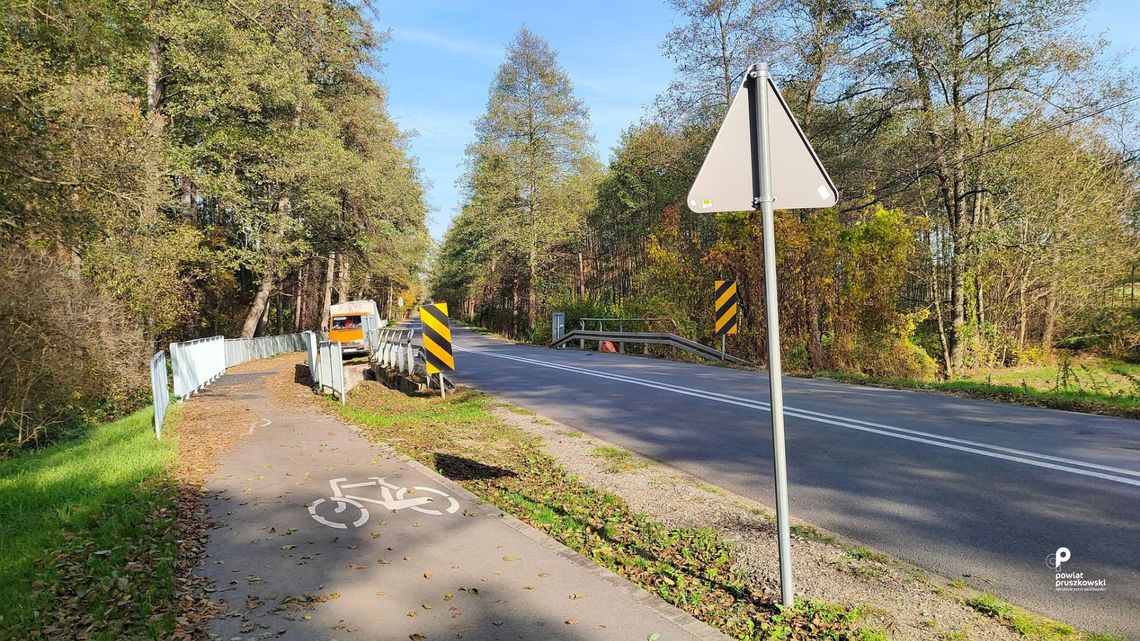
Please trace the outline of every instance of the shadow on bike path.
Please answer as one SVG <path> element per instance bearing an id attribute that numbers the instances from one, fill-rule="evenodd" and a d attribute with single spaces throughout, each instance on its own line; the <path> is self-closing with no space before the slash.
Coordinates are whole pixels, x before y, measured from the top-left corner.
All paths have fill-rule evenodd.
<path id="1" fill-rule="evenodd" d="M 273 370 L 224 376 L 206 397 L 190 401 L 210 403 L 210 397 L 224 396 L 247 408 L 251 430 L 223 458 L 209 481 L 212 528 L 204 566 L 198 570 L 213 582 L 214 599 L 225 599 L 229 610 L 214 622 L 213 632 L 225 640 L 283 639 L 326 640 L 562 640 L 725 639 L 718 632 L 578 555 L 431 471 L 367 440 L 352 427 L 303 405 L 282 406 L 263 385 Z"/>

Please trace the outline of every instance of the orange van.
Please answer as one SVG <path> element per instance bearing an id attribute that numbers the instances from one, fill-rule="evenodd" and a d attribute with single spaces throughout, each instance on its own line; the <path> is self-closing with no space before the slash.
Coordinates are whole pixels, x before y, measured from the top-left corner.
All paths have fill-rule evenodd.
<path id="1" fill-rule="evenodd" d="M 372 327 L 378 327 L 379 318 L 377 304 L 371 300 L 358 300 L 334 304 L 330 306 L 330 320 L 329 340 L 339 341 L 345 351 L 356 351 L 365 349 L 365 345 L 363 333 L 364 320 L 365 316 L 371 316 L 374 322 Z"/>

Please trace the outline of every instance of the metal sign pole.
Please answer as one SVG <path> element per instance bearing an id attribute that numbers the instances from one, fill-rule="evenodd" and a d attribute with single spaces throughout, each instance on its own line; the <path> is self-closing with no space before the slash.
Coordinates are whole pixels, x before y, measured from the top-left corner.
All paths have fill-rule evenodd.
<path id="1" fill-rule="evenodd" d="M 721 335 L 722 340 L 721 351 L 721 361 L 725 360 L 726 352 L 726 333 Z"/>
<path id="2" fill-rule="evenodd" d="M 782 605 L 788 609 L 794 606 L 794 595 L 792 579 L 785 444 L 783 416 L 781 368 L 773 210 L 771 153 L 769 142 L 768 68 L 766 63 L 758 63 L 750 90 L 753 94 L 749 104 L 754 107 L 755 163 L 759 179 L 759 193 L 755 203 L 762 212 L 763 226 L 763 251 L 768 344 L 771 417 L 774 457 L 777 522 Z"/>

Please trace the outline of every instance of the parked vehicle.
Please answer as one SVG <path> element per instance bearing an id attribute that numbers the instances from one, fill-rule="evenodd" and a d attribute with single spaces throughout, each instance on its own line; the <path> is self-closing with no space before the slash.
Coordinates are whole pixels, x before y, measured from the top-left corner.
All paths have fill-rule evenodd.
<path id="1" fill-rule="evenodd" d="M 366 347 L 363 334 L 364 318 L 370 316 L 374 320 L 372 327 L 378 327 L 379 319 L 378 308 L 375 302 L 371 300 L 358 300 L 334 304 L 330 308 L 329 340 L 340 341 L 343 351 L 364 351 Z"/>

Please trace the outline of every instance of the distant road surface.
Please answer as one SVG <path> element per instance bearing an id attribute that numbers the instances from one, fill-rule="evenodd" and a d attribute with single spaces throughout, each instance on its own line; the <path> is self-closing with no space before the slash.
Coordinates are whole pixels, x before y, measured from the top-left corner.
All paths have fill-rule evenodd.
<path id="1" fill-rule="evenodd" d="M 1084 629 L 1115 632 L 1140 640 L 1140 421 L 957 398 L 944 395 L 864 387 L 817 379 L 784 379 L 791 515 L 951 578 L 967 577 L 969 584 Z M 768 505 L 774 505 L 767 374 L 621 355 L 513 345 L 456 327 L 454 337 L 457 380 Z M 1058 592 L 1045 558 L 1066 546 L 1072 553 L 1062 572 L 1083 572 L 1086 579 L 1106 579 L 1104 592 Z"/>

